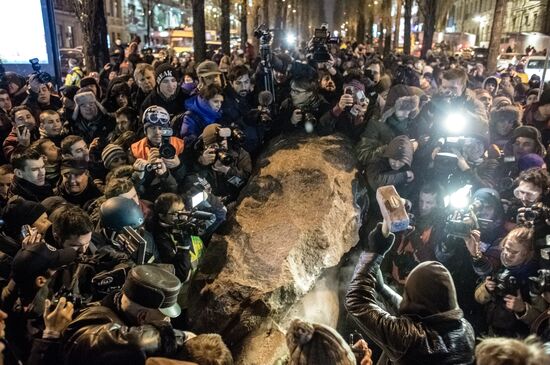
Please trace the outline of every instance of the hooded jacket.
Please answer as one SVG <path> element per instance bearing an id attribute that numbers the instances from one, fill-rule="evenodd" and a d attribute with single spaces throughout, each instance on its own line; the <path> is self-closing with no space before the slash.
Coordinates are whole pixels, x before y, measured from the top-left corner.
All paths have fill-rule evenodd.
<path id="1" fill-rule="evenodd" d="M 384 153 L 380 156 L 372 161 L 367 167 L 367 179 L 370 186 L 375 192 L 379 186 L 390 185 L 395 185 L 398 190 L 400 190 L 398 186 L 404 184 L 407 180 L 407 170 L 411 167 L 413 159 L 413 148 L 412 144 L 407 136 L 398 136 L 391 141 L 386 148 Z M 404 162 L 406 165 L 399 170 L 393 170 L 389 163 L 389 158 Z"/>
<path id="2" fill-rule="evenodd" d="M 463 317 L 462 311 L 458 306 L 454 284 L 449 272 L 440 263 L 429 261 L 420 264 L 409 274 L 402 297 L 385 285 L 379 271 L 384 256 L 369 252 L 363 252 L 357 265 L 345 299 L 345 305 L 349 313 L 354 316 L 360 326 L 367 334 L 384 352 L 378 364 L 471 364 L 474 360 L 475 337 L 472 327 Z M 380 223 L 373 233 L 369 235 L 369 240 L 385 240 L 388 247 L 392 245 L 395 238 L 393 234 L 386 238 L 382 235 Z M 376 300 L 377 293 L 383 296 L 391 310 L 399 315 L 392 315 L 383 309 Z"/>
<path id="3" fill-rule="evenodd" d="M 486 85 L 489 82 L 487 81 L 492 81 L 496 84 L 495 87 L 495 88 L 492 93 L 492 96 L 496 96 L 498 94 L 499 88 L 499 80 L 494 76 L 489 76 L 483 81 L 482 85 L 482 89 L 485 89 Z"/>
<path id="4" fill-rule="evenodd" d="M 184 139 L 186 145 L 191 145 L 199 137 L 206 126 L 218 122 L 222 116 L 221 110 L 216 112 L 209 106 L 208 101 L 197 95 L 195 95 L 187 100 L 185 104 L 187 111 L 184 115 L 182 124 L 178 134 Z"/>

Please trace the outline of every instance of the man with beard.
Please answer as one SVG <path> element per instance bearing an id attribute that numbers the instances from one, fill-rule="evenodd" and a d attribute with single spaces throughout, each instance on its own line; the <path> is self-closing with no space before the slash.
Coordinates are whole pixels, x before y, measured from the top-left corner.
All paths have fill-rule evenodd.
<path id="1" fill-rule="evenodd" d="M 60 169 L 62 178 L 57 187 L 57 195 L 61 196 L 69 203 L 85 208 L 93 201 L 101 196 L 102 194 L 94 183 L 88 171 L 87 163 L 79 160 L 68 159 L 63 161 Z"/>
<path id="2" fill-rule="evenodd" d="M 419 264 L 426 261 L 435 260 L 435 245 L 443 239 L 445 222 L 444 201 L 444 192 L 441 186 L 436 183 L 426 183 L 420 188 L 417 204 L 413 206 L 415 217 L 415 230 L 406 235 L 401 236 L 395 251 L 392 257 L 392 263 L 391 274 L 394 280 L 400 287 L 405 284 L 406 279 L 411 270 Z"/>
<path id="3" fill-rule="evenodd" d="M 142 115 L 147 108 L 154 105 L 160 106 L 167 110 L 171 118 L 181 113 L 185 110 L 185 102 L 188 95 L 183 92 L 179 86 L 176 69 L 168 63 L 163 63 L 155 69 L 156 83 L 156 87 L 150 93 L 144 101 L 140 110 Z"/>
<path id="4" fill-rule="evenodd" d="M 343 93 L 340 98 L 337 104 L 332 108 L 331 113 L 332 118 L 323 119 L 323 122 L 328 122 L 328 124 L 320 125 L 318 130 L 320 134 L 326 134 L 333 133 L 337 131 L 345 134 L 350 137 L 355 144 L 363 132 L 367 124 L 366 114 L 369 101 L 365 94 L 365 79 L 359 69 L 353 69 L 348 71 L 344 79 Z M 321 82 L 321 91 L 324 84 Z M 327 82 L 330 88 L 331 82 Z"/>
<path id="5" fill-rule="evenodd" d="M 30 109 L 25 106 L 20 106 L 12 109 L 10 113 L 12 121 L 12 129 L 10 133 L 3 142 L 3 149 L 4 157 L 8 160 L 10 160 L 15 150 L 22 150 L 30 146 L 32 142 L 36 141 L 39 137 L 38 129 L 36 125 L 36 120 Z"/>
<path id="6" fill-rule="evenodd" d="M 52 94 L 49 85 L 42 82 L 38 74 L 32 74 L 29 78 L 28 85 L 29 83 L 29 95 L 22 104 L 27 106 L 32 112 L 36 119 L 37 119 L 41 111 L 48 110 L 48 109 L 55 110 L 61 109 L 63 105 L 60 98 Z"/>
<path id="7" fill-rule="evenodd" d="M 337 86 L 333 76 L 328 71 L 324 70 L 319 70 L 320 95 L 324 97 L 330 105 L 336 104 L 338 100 Z M 340 84 L 341 86 L 341 81 Z"/>
<path id="8" fill-rule="evenodd" d="M 131 101 L 133 106 L 137 109 L 139 109 L 149 94 L 152 92 L 156 85 L 154 69 L 150 64 L 145 63 L 141 63 L 136 66 L 134 73 L 134 79 L 136 83 L 137 87 L 135 85 L 133 92 L 131 96 Z"/>
<path id="9" fill-rule="evenodd" d="M 10 187 L 8 194 L 10 198 L 16 195 L 30 201 L 39 202 L 50 196 L 54 196 L 52 188 L 46 181 L 45 163 L 41 154 L 33 149 L 26 149 L 23 153 L 14 155 L 12 161 L 15 176 Z"/>

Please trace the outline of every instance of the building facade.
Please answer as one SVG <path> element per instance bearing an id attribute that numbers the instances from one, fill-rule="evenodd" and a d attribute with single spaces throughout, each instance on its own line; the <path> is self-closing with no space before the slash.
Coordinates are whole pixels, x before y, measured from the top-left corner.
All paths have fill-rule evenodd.
<path id="1" fill-rule="evenodd" d="M 129 43 L 135 36 L 139 36 L 142 40 L 146 40 L 147 29 L 153 32 L 192 24 L 191 0 L 104 0 L 105 12 L 109 37 L 109 44 L 113 44 L 115 40 L 119 39 L 124 43 Z M 82 35 L 79 22 L 72 6 L 72 0 L 54 0 L 54 6 L 59 48 L 74 48 L 82 45 Z M 146 16 L 150 13 L 149 22 Z"/>
<path id="2" fill-rule="evenodd" d="M 505 12 L 504 25 L 501 42 L 501 48 L 510 46 L 518 52 L 527 45 L 542 47 L 545 42 L 546 18 L 549 0 L 512 0 L 507 2 Z M 447 26 L 447 32 L 462 32 L 476 35 L 476 46 L 488 47 L 490 38 L 496 0 L 459 0 L 454 2 L 449 14 Z"/>

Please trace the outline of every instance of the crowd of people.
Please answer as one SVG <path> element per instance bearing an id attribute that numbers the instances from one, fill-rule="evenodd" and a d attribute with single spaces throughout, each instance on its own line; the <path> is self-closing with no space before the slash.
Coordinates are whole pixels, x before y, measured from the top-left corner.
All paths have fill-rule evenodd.
<path id="1" fill-rule="evenodd" d="M 315 45 L 315 52 L 274 50 L 269 67 L 254 52 L 210 53 L 207 60 L 196 64 L 191 54 L 162 53 L 158 59 L 140 51 L 138 38 L 126 48 L 116 44 L 109 61 L 100 72 L 85 72 L 75 59 L 59 93 L 42 71 L 25 76 L 6 71 L 0 78 L 0 205 L 2 222 L 0 240 L 0 323 L 4 364 L 150 364 L 173 363 L 233 364 L 231 353 L 218 334 L 191 334 L 186 308 L 189 284 L 213 236 L 235 210 L 240 192 L 251 175 L 257 158 L 269 141 L 296 133 L 311 137 L 342 134 L 354 150 L 363 186 L 359 260 L 345 300 L 346 310 L 357 322 L 364 339 L 351 344 L 328 326 L 295 320 L 287 331 L 288 354 L 280 364 L 371 364 L 372 347 L 383 350 L 381 361 L 407 364 L 520 364 L 549 364 L 541 343 L 550 340 L 550 245 L 546 238 L 550 231 L 550 179 L 547 169 L 547 149 L 550 143 L 550 92 L 536 77 L 525 79 L 520 64 L 490 75 L 481 65 L 430 55 L 426 60 L 395 54 L 381 56 L 364 44 Z M 410 209 L 412 229 L 390 233 L 376 202 L 376 189 L 392 184 Z M 272 72 L 275 88 L 266 96 L 266 71 Z M 483 340 L 475 350 L 475 340 L 489 336 L 501 338 Z"/>

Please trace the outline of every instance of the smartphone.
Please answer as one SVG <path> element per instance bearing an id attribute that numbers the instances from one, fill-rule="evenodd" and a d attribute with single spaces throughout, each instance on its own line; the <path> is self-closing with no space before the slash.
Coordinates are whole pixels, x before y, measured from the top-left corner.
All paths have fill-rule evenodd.
<path id="1" fill-rule="evenodd" d="M 345 94 L 349 95 L 353 95 L 353 89 L 351 87 L 347 87 L 344 92 Z"/>
<path id="2" fill-rule="evenodd" d="M 21 233 L 23 238 L 30 236 L 31 232 L 32 229 L 30 225 L 23 225 L 21 229 Z"/>

